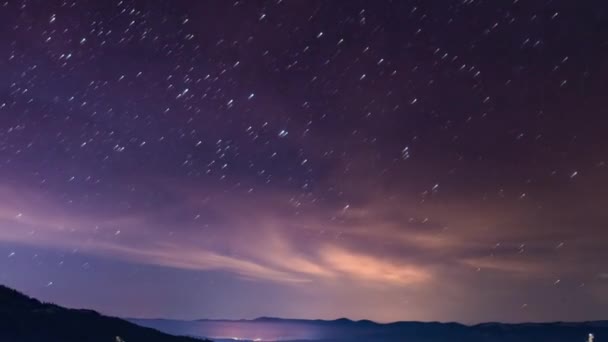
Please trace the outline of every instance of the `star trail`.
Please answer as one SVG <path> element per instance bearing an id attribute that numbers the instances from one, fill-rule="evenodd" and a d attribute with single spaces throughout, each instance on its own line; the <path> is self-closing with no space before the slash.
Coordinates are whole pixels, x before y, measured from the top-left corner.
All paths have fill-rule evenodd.
<path id="1" fill-rule="evenodd" d="M 608 8 L 602 1 L 449 1 L 245 1 L 125 1 L 9 0 L 0 5 L 0 282 L 61 305 L 90 308 L 121 317 L 212 318 L 252 318 L 260 316 L 372 319 L 377 320 L 510 321 L 585 320 L 606 317 L 608 305 L 608 143 L 606 111 L 608 68 Z"/>

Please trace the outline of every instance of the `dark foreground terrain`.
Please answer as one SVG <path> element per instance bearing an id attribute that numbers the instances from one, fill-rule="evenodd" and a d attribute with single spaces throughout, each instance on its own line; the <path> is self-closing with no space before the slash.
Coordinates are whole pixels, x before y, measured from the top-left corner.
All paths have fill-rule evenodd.
<path id="1" fill-rule="evenodd" d="M 608 321 L 572 323 L 536 323 L 514 324 L 488 323 L 470 326 L 454 323 L 441 323 L 401 322 L 381 324 L 370 321 L 356 321 L 341 319 L 331 321 L 266 318 L 251 320 L 205 320 L 189 321 L 130 319 L 131 323 L 121 319 L 103 316 L 93 311 L 68 309 L 38 301 L 6 287 L 0 286 L 0 342 L 194 342 L 209 341 L 172 335 L 193 336 L 207 336 L 218 341 L 238 339 L 244 341 L 263 341 L 384 342 L 404 341 L 419 342 L 461 341 L 474 342 L 537 342 L 541 341 L 564 342 L 586 342 L 590 333 L 595 335 L 597 342 L 605 340 L 608 335 Z"/>
<path id="2" fill-rule="evenodd" d="M 51 304 L 47 304 L 28 297 L 14 290 L 0 285 L 0 342 L 7 342 L 159 342 L 200 342 L 204 340 L 185 337 L 172 336 L 150 328 L 141 327 L 121 319 L 103 316 L 93 311 L 68 309 Z"/>
<path id="3" fill-rule="evenodd" d="M 185 334 L 193 336 L 207 336 L 217 341 L 229 341 L 237 338 L 243 341 L 296 341 L 349 342 L 354 341 L 371 342 L 501 342 L 584 342 L 588 340 L 589 334 L 594 334 L 596 342 L 608 341 L 608 321 L 583 322 L 579 323 L 535 323 L 515 324 L 487 323 L 469 326 L 455 323 L 417 322 L 401 322 L 381 324 L 370 321 L 356 321 L 341 319 L 331 321 L 317 320 L 304 320 L 269 318 L 260 318 L 253 320 L 241 320 L 237 321 L 221 320 L 178 321 L 170 320 L 131 320 L 135 323 L 175 334 Z"/>

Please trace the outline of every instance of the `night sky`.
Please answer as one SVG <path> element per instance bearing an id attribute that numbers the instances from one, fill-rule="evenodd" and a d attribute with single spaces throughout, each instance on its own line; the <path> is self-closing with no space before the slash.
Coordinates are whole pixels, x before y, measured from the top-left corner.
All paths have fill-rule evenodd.
<path id="1" fill-rule="evenodd" d="M 8 0 L 0 4 L 0 283 L 61 305 L 88 308 L 123 317 L 208 318 L 251 318 L 262 316 L 371 319 L 375 320 L 508 321 L 608 319 L 608 7 L 604 1 L 540 0 L 375 1 L 337 0 L 208 1 L 202 0 L 96 1 Z"/>

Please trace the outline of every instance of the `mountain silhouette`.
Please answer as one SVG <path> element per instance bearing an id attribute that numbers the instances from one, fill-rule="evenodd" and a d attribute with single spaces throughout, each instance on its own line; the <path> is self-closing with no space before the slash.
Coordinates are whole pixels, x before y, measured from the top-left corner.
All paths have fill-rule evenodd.
<path id="1" fill-rule="evenodd" d="M 262 317 L 254 320 L 200 320 L 192 321 L 131 319 L 131 321 L 143 326 L 151 327 L 174 334 L 186 334 L 194 336 L 202 334 L 217 341 L 229 341 L 235 338 L 244 341 L 283 341 L 298 342 L 303 341 L 314 342 L 393 342 L 397 341 L 412 342 L 537 342 L 541 341 L 562 342 L 586 342 L 590 334 L 594 334 L 597 342 L 604 340 L 608 337 L 608 321 L 598 321 L 571 323 L 560 322 L 546 323 L 523 323 L 519 324 L 489 323 L 470 325 L 455 323 L 425 322 L 397 322 L 384 324 L 366 320 L 355 321 L 344 318 L 333 320 L 284 319 L 271 317 Z M 227 330 L 232 333 L 233 338 L 226 334 Z"/>
<path id="2" fill-rule="evenodd" d="M 7 287 L 0 285 L 0 342 L 7 342 L 197 342 L 208 341 L 194 338 L 174 336 L 163 333 L 151 328 L 142 327 L 121 319 L 101 315 L 95 311 L 87 310 L 68 309 L 53 304 L 43 303 Z"/>
<path id="3" fill-rule="evenodd" d="M 203 335 L 228 341 L 235 339 L 226 335 L 226 331 L 243 340 L 256 340 L 263 334 L 269 334 L 262 340 L 286 341 L 349 342 L 353 341 L 370 342 L 388 342 L 398 341 L 421 342 L 465 341 L 470 342 L 534 342 L 543 341 L 564 342 L 577 341 L 584 342 L 592 332 L 599 342 L 608 335 L 608 321 L 598 321 L 574 323 L 557 322 L 553 323 L 523 323 L 519 324 L 485 323 L 470 326 L 456 323 L 418 322 L 399 322 L 383 324 L 367 320 L 355 321 L 349 319 L 325 320 L 287 319 L 269 317 L 263 317 L 253 320 L 206 320 L 188 321 L 132 319 L 128 321 L 122 319 L 104 316 L 92 310 L 67 309 L 53 304 L 43 303 L 0 284 L 0 342 L 195 342 L 210 341 L 188 337 L 168 335 Z"/>

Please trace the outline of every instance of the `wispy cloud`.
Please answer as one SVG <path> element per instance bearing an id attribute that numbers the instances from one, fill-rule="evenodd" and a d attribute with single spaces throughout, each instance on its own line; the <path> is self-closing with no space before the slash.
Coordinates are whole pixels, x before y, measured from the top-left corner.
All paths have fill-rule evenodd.
<path id="1" fill-rule="evenodd" d="M 441 276 L 442 270 L 456 267 L 480 269 L 509 274 L 543 275 L 554 268 L 542 261 L 543 250 L 532 255 L 524 249 L 510 248 L 499 253 L 495 248 L 496 242 L 502 240 L 505 246 L 516 245 L 513 240 L 521 235 L 519 230 L 487 233 L 486 228 L 492 224 L 496 210 L 489 208 L 482 213 L 466 207 L 453 214 L 441 207 L 420 209 L 412 202 L 395 203 L 373 198 L 363 205 L 347 208 L 313 208 L 304 216 L 293 216 L 293 205 L 279 193 L 267 193 L 262 196 L 245 198 L 223 192 L 213 198 L 198 195 L 195 190 L 172 189 L 176 198 L 184 198 L 176 207 L 154 212 L 138 211 L 130 215 L 108 213 L 85 216 L 58 203 L 54 198 L 31 189 L 4 185 L 0 189 L 0 240 L 69 250 L 76 249 L 92 254 L 137 263 L 192 270 L 221 270 L 246 279 L 296 284 L 315 282 L 395 287 L 428 283 Z M 185 211 L 192 217 L 178 219 L 180 226 L 168 228 L 165 222 Z M 403 215 L 403 205 L 412 208 L 409 215 Z M 206 217 L 214 217 L 213 225 L 204 224 Z M 427 218 L 428 210 L 435 213 L 433 220 Z"/>

